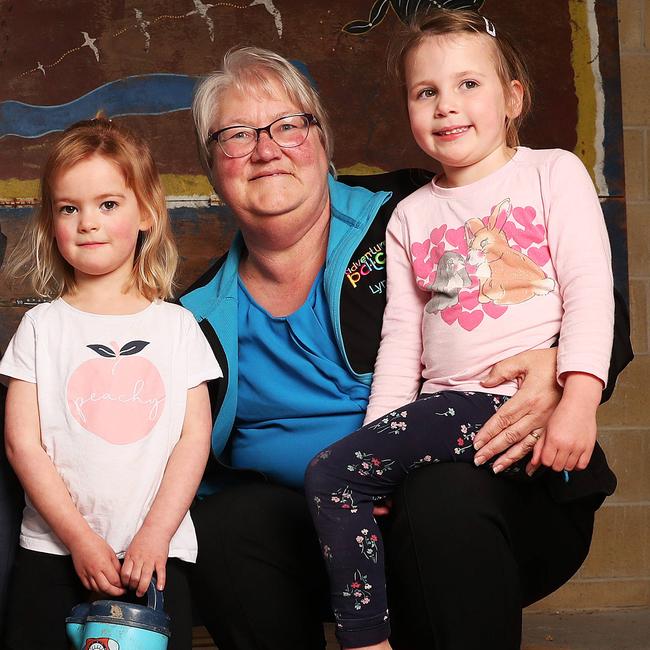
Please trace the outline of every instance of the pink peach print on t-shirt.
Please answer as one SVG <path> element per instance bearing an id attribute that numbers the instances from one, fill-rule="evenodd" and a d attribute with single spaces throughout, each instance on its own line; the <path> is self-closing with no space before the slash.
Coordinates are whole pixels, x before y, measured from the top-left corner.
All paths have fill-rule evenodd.
<path id="1" fill-rule="evenodd" d="M 100 344 L 87 345 L 100 356 L 82 363 L 71 375 L 67 387 L 67 404 L 72 415 L 83 428 L 113 444 L 128 444 L 144 438 L 156 424 L 162 414 L 165 398 L 165 387 L 158 370 L 147 358 L 136 356 L 149 342 L 135 340 L 119 348 L 115 342 L 111 342 L 111 347 Z"/>

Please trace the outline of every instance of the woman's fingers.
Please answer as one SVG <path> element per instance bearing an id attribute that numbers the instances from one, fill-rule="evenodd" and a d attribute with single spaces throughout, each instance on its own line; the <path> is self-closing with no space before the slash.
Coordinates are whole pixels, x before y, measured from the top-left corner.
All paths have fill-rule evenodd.
<path id="1" fill-rule="evenodd" d="M 544 445 L 545 433 L 545 429 L 539 429 L 533 433 L 539 434 L 539 438 L 535 444 L 532 451 L 532 457 L 527 465 L 525 470 L 528 475 L 531 476 L 537 471 L 541 464 L 541 455 Z"/>
<path id="2" fill-rule="evenodd" d="M 534 448 L 538 445 L 541 434 L 535 431 L 535 435 L 529 434 L 505 450 L 504 453 L 495 460 L 492 468 L 495 473 L 502 472 L 532 452 Z"/>
<path id="3" fill-rule="evenodd" d="M 535 350 L 526 352 L 500 362 L 493 367 L 486 380 L 481 382 L 484 387 L 494 387 L 506 380 L 516 379 L 520 389 L 489 419 L 477 434 L 474 441 L 475 449 L 479 450 L 484 462 L 509 446 L 516 444 L 537 428 L 545 427 L 561 397 L 561 390 L 555 381 L 555 366 L 556 350 Z M 490 441 L 495 441 L 494 446 L 487 446 Z"/>
<path id="4" fill-rule="evenodd" d="M 474 447 L 478 450 L 486 447 L 488 442 L 495 441 L 497 446 L 490 448 L 492 455 L 521 440 L 533 430 L 545 424 L 550 414 L 547 412 L 548 406 L 530 399 L 527 394 L 520 391 L 503 404 L 489 420 L 480 429 L 474 439 Z"/>
<path id="5" fill-rule="evenodd" d="M 474 445 L 477 450 L 475 458 L 475 464 L 480 465 L 513 446 L 522 443 L 521 448 L 534 444 L 534 438 L 528 435 L 538 427 L 537 418 L 531 414 L 524 415 L 518 419 L 512 420 L 502 415 L 495 427 L 496 434 L 492 435 L 492 429 L 488 429 L 486 435 L 477 441 L 478 436 L 499 412 L 494 415 L 484 426 L 474 440 Z M 487 441 L 482 443 L 482 439 Z"/>
<path id="6" fill-rule="evenodd" d="M 474 440 L 474 446 L 477 451 L 476 460 L 477 464 L 482 464 L 510 447 L 528 439 L 524 446 L 530 445 L 531 433 L 545 428 L 557 404 L 560 394 L 552 391 L 532 396 L 523 387 L 520 391 L 507 401 L 485 424 L 479 431 Z"/>
<path id="7" fill-rule="evenodd" d="M 520 405 L 518 401 L 512 404 L 513 398 L 499 408 L 499 409 L 480 429 L 474 439 L 474 447 L 478 450 L 485 446 L 488 442 L 507 431 L 523 418 L 527 415 L 528 406 L 525 404 Z"/>
<path id="8" fill-rule="evenodd" d="M 515 380 L 521 377 L 526 371 L 526 366 L 522 357 L 520 355 L 502 360 L 493 366 L 485 379 L 480 382 L 485 388 L 492 388 L 510 380 Z"/>

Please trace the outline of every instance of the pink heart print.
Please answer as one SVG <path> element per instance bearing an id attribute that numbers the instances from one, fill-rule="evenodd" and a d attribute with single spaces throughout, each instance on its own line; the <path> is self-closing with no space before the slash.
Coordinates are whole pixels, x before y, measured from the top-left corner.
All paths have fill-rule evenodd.
<path id="1" fill-rule="evenodd" d="M 459 253 L 465 256 L 468 252 L 467 243 L 465 237 L 465 228 L 461 226 L 461 227 L 454 229 L 448 229 L 445 234 L 446 241 L 452 246 L 456 248 Z"/>
<path id="2" fill-rule="evenodd" d="M 425 278 L 428 280 L 432 272 L 433 266 L 433 262 L 430 258 L 426 262 L 421 260 L 413 260 L 413 266 L 415 273 L 418 278 Z"/>
<path id="3" fill-rule="evenodd" d="M 531 206 L 524 207 L 517 207 L 513 208 L 512 213 L 514 220 L 518 223 L 526 228 L 530 227 L 535 219 L 536 213 L 535 209 Z"/>
<path id="4" fill-rule="evenodd" d="M 515 242 L 525 250 L 534 243 L 539 243 L 543 242 L 546 234 L 545 227 L 541 224 L 534 225 L 533 221 L 536 215 L 534 208 L 528 206 L 524 208 L 518 207 L 514 208 L 512 212 L 514 220 L 519 224 L 523 226 L 523 230 L 518 228 L 515 223 L 508 221 L 504 223 L 502 229 L 509 241 L 510 242 Z"/>
<path id="5" fill-rule="evenodd" d="M 433 264 L 437 264 L 445 251 L 445 247 L 443 241 L 432 248 L 430 254 L 430 260 Z"/>
<path id="6" fill-rule="evenodd" d="M 458 318 L 458 322 L 461 327 L 467 331 L 471 331 L 477 327 L 482 321 L 484 316 L 483 311 L 479 310 L 475 310 L 470 312 L 464 311 L 460 314 Z"/>
<path id="7" fill-rule="evenodd" d="M 463 290 L 459 293 L 459 302 L 462 307 L 466 310 L 470 311 L 476 308 L 478 304 L 479 290 L 477 289 L 473 291 Z"/>
<path id="8" fill-rule="evenodd" d="M 524 250 L 534 243 L 540 243 L 544 240 L 545 234 L 545 230 L 544 226 L 540 224 L 524 230 L 519 229 L 513 224 L 509 222 L 504 225 L 503 231 L 506 235 L 509 241 L 513 241 L 520 245 Z"/>
<path id="9" fill-rule="evenodd" d="M 429 241 L 421 242 L 414 242 L 411 246 L 411 252 L 414 258 L 422 260 L 427 257 L 431 245 Z"/>
<path id="10" fill-rule="evenodd" d="M 420 242 L 414 242 L 411 246 L 411 251 L 413 258 L 413 265 L 416 277 L 421 278 L 429 279 L 434 266 L 438 263 L 445 251 L 445 246 L 443 240 L 433 246 L 431 244 L 431 239 Z M 441 239 L 444 232 L 444 228 L 439 234 Z M 433 230 L 430 237 L 434 236 Z"/>
<path id="11" fill-rule="evenodd" d="M 487 315 L 493 319 L 496 319 L 502 316 L 507 310 L 507 306 L 497 305 L 493 302 L 489 302 L 482 305 L 483 310 Z"/>
<path id="12" fill-rule="evenodd" d="M 433 229 L 430 234 L 430 239 L 431 243 L 435 245 L 441 242 L 447 228 L 446 224 L 445 224 Z"/>
<path id="13" fill-rule="evenodd" d="M 442 318 L 448 325 L 452 325 L 458 318 L 462 311 L 462 307 L 458 302 L 455 306 L 449 307 L 445 309 L 440 312 Z"/>
<path id="14" fill-rule="evenodd" d="M 548 246 L 544 246 L 540 247 L 532 247 L 528 249 L 527 254 L 528 257 L 539 266 L 542 267 L 550 260 L 550 252 Z"/>
<path id="15" fill-rule="evenodd" d="M 418 278 L 428 278 L 432 271 L 434 263 L 430 256 L 427 258 L 431 245 L 429 240 L 421 243 L 415 241 L 411 246 L 411 251 L 413 258 L 413 265 L 415 273 Z"/>

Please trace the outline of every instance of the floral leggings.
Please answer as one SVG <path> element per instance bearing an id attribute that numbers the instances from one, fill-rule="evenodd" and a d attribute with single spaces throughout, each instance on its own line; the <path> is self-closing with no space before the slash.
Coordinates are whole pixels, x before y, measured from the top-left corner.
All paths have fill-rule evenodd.
<path id="1" fill-rule="evenodd" d="M 390 631 L 384 571 L 383 547 L 379 530 L 372 513 L 373 502 L 388 498 L 411 470 L 423 465 L 440 462 L 474 462 L 473 440 L 476 432 L 509 397 L 485 393 L 444 391 L 438 393 L 421 395 L 417 400 L 370 423 L 317 454 L 310 463 L 305 476 L 305 490 L 329 574 L 332 605 L 336 621 L 336 636 L 343 646 L 356 647 L 375 644 L 389 637 Z"/>

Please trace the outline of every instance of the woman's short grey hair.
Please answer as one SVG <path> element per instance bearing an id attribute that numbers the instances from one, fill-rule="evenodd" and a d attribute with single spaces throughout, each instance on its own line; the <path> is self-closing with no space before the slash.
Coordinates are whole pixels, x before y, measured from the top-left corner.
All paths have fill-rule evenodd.
<path id="1" fill-rule="evenodd" d="M 331 163 L 333 152 L 333 138 L 327 115 L 318 94 L 309 81 L 298 69 L 282 56 L 271 51 L 255 47 L 236 47 L 230 49 L 224 56 L 222 68 L 202 79 L 195 90 L 192 108 L 200 158 L 207 175 L 212 180 L 213 147 L 208 147 L 207 143 L 215 116 L 218 112 L 223 94 L 232 88 L 244 93 L 255 91 L 271 95 L 277 92 L 273 84 L 279 84 L 284 90 L 291 101 L 303 112 L 311 113 L 318 120 L 322 144 Z"/>

